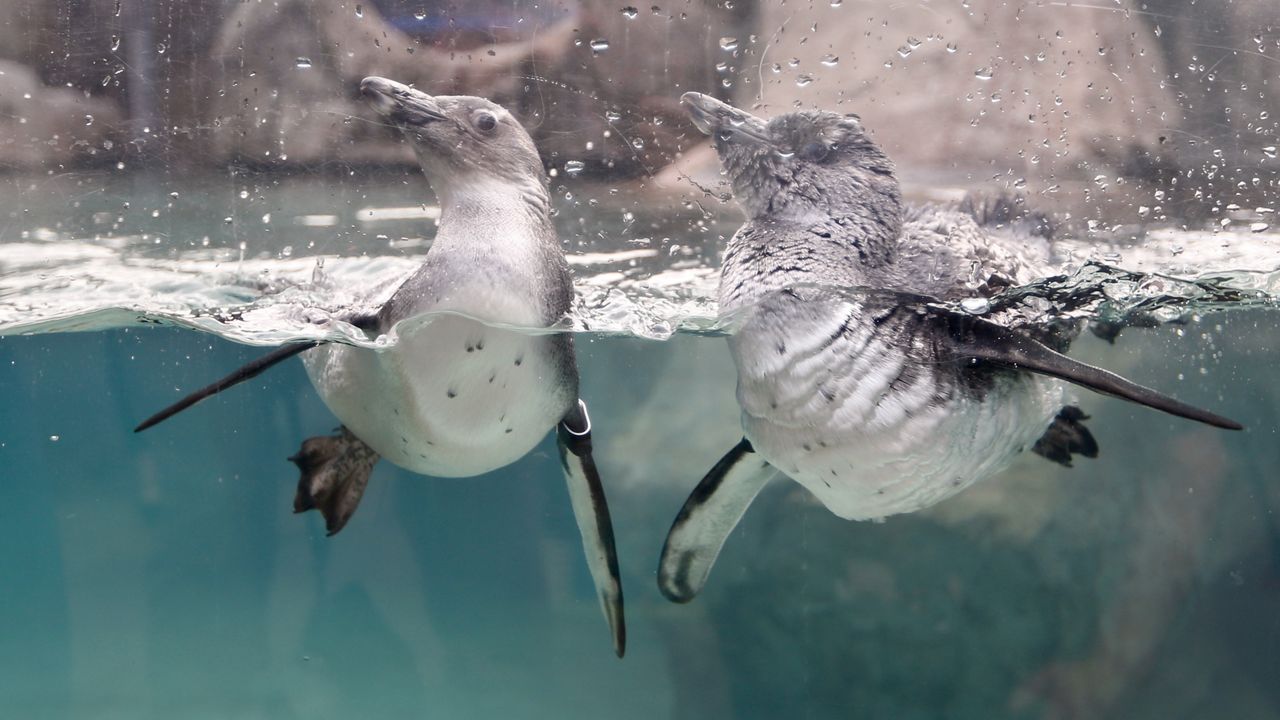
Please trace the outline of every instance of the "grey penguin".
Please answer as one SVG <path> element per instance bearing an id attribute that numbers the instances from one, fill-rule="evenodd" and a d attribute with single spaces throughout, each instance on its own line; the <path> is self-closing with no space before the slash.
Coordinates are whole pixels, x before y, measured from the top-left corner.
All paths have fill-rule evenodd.
<path id="1" fill-rule="evenodd" d="M 355 511 L 379 457 L 424 476 L 469 477 L 505 466 L 526 455 L 553 428 L 591 575 L 619 657 L 626 651 L 623 599 L 609 508 L 592 455 L 591 424 L 585 402 L 580 398 L 572 335 L 564 332 L 527 332 L 552 327 L 569 312 L 574 293 L 569 268 L 551 220 L 548 182 L 539 156 L 527 132 L 508 111 L 483 97 L 432 96 L 385 78 L 367 77 L 359 89 L 371 105 L 410 142 L 441 205 L 439 229 L 423 263 L 375 313 L 348 320 L 374 336 L 397 332 L 397 341 L 386 350 L 310 342 L 285 346 L 179 401 L 138 425 L 140 432 L 211 395 L 254 376 L 286 358 L 300 354 L 317 392 L 343 425 L 335 435 L 309 438 L 291 459 L 301 470 L 293 510 L 319 510 L 331 536 L 341 530 Z"/>
<path id="2" fill-rule="evenodd" d="M 766 482 L 780 473 L 800 483 L 834 514 L 852 520 L 877 519 L 934 505 L 999 470 L 1025 448 L 1069 466 L 1073 455 L 1097 456 L 1097 445 L 1079 408 L 1067 404 L 1062 380 L 1220 428 L 1241 429 L 1239 424 L 1062 355 L 1077 329 L 1050 325 L 1013 328 L 953 307 L 958 300 L 992 295 L 998 289 L 1031 280 L 1047 261 L 1048 242 L 1034 231 L 998 232 L 992 206 L 907 208 L 902 198 L 894 165 L 854 116 L 818 111 L 789 112 L 767 121 L 701 93 L 687 93 L 681 98 L 696 127 L 713 138 L 722 169 L 747 220 L 726 245 L 719 284 L 720 312 L 728 324 L 744 436 L 695 487 L 669 530 L 659 563 L 658 585 L 668 600 L 688 603 L 704 585 L 724 542 Z"/>

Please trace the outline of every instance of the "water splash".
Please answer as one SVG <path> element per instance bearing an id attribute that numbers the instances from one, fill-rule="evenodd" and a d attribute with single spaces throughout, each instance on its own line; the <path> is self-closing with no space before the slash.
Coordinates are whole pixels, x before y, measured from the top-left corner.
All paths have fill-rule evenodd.
<path id="1" fill-rule="evenodd" d="M 0 265 L 0 335 L 82 331 L 153 323 L 187 327 L 246 344 L 273 345 L 305 339 L 322 339 L 373 347 L 394 343 L 395 337 L 370 338 L 344 320 L 377 309 L 418 266 L 423 256 L 312 257 L 241 258 L 239 248 L 196 248 L 168 257 L 147 257 L 138 251 L 152 244 L 142 236 L 86 240 L 62 238 L 53 233 L 7 244 Z M 1060 319 L 1086 320 L 1102 328 L 1175 322 L 1209 311 L 1275 305 L 1280 295 L 1280 234 L 1191 232 L 1167 230 L 1150 232 L 1141 245 L 1126 246 L 1067 240 L 1054 245 L 1058 258 L 1041 280 L 985 297 L 956 301 L 954 311 L 981 314 L 1012 327 Z M 678 332 L 703 333 L 724 331 L 715 300 L 719 269 L 713 260 L 646 247 L 569 254 L 578 294 L 572 312 L 557 329 L 663 340 Z"/>

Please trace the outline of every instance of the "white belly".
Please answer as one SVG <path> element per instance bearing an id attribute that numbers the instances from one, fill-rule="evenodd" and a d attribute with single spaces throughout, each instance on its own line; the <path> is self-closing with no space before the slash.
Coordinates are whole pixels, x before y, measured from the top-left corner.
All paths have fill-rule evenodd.
<path id="1" fill-rule="evenodd" d="M 781 424 L 743 412 L 745 434 L 756 449 L 778 469 L 806 487 L 832 512 L 845 519 L 864 520 L 920 510 L 950 497 L 1006 466 L 1020 452 L 1030 448 L 1043 434 L 1063 404 L 1063 389 L 1059 381 L 1029 375 L 1001 380 L 980 403 L 958 397 L 890 423 L 853 427 L 820 422 L 813 425 Z"/>
<path id="2" fill-rule="evenodd" d="M 885 310 L 854 301 L 780 297 L 762 305 L 729 340 L 738 371 L 738 392 L 746 438 L 773 466 L 805 486 L 835 514 L 848 519 L 870 519 L 918 510 L 943 500 L 1003 468 L 1020 450 L 1031 448 L 1064 404 L 1060 382 L 1028 374 L 996 376 L 979 403 L 958 381 L 955 365 L 938 365 L 931 338 L 908 309 L 875 316 Z"/>
<path id="3" fill-rule="evenodd" d="M 576 398 L 571 378 L 566 378 L 558 339 L 548 335 L 532 335 L 502 330 L 459 316 L 441 315 L 401 336 L 396 346 L 383 351 L 329 344 L 303 354 L 306 369 L 323 400 L 344 425 L 387 460 L 418 473 L 437 476 L 460 477 L 480 474 L 509 464 L 529 452 L 566 413 Z"/>

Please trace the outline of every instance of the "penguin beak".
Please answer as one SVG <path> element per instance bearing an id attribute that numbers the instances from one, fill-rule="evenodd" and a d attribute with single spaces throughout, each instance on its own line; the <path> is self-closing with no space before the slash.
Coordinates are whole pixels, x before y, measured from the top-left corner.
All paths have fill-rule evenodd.
<path id="1" fill-rule="evenodd" d="M 695 125 L 702 133 L 726 140 L 733 136 L 745 137 L 760 143 L 767 144 L 771 143 L 765 121 L 757 117 L 707 95 L 695 92 L 687 92 L 681 96 L 681 102 Z"/>
<path id="2" fill-rule="evenodd" d="M 447 117 L 438 103 L 433 97 L 402 84 L 382 77 L 372 76 L 364 78 L 360 85 L 360 92 L 373 108 L 392 122 L 403 125 L 422 125 L 429 122 L 443 120 Z"/>

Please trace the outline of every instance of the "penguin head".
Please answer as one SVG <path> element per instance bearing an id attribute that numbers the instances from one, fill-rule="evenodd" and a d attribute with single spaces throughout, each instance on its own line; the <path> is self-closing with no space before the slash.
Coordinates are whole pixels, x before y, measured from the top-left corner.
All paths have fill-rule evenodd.
<path id="1" fill-rule="evenodd" d="M 360 91 L 370 105 L 389 122 L 399 128 L 411 143 L 429 180 L 439 196 L 449 192 L 451 187 L 471 185 L 494 181 L 518 189 L 546 188 L 546 176 L 534 143 L 520 123 L 504 108 L 484 98 L 469 96 L 432 96 L 400 83 L 380 77 L 367 77 L 361 82 Z"/>
<path id="2" fill-rule="evenodd" d="M 784 114 L 767 121 L 701 93 L 685 93 L 681 100 L 697 128 L 712 137 L 724 172 L 732 187 L 734 196 L 749 218 L 786 216 L 798 218 L 856 215 L 899 227 L 901 222 L 902 202 L 894 164 L 867 134 L 857 116 L 821 111 L 803 111 Z"/>

